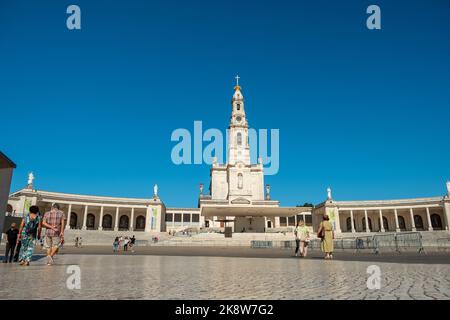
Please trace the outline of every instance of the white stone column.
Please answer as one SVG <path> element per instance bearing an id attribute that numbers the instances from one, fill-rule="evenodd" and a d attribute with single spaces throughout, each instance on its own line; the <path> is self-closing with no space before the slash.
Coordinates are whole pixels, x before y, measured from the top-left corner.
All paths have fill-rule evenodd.
<path id="1" fill-rule="evenodd" d="M 414 218 L 413 208 L 410 208 L 410 214 L 412 229 L 412 231 L 416 231 L 416 228 Z"/>
<path id="2" fill-rule="evenodd" d="M 86 230 L 87 228 L 86 224 L 87 222 L 88 206 L 89 205 L 85 205 L 84 215 L 83 220 L 82 230 Z"/>
<path id="3" fill-rule="evenodd" d="M 116 209 L 115 222 L 114 227 L 114 231 L 118 231 L 119 229 L 119 210 L 120 210 L 118 206 Z"/>
<path id="4" fill-rule="evenodd" d="M 397 209 L 394 209 L 395 220 L 396 228 L 396 232 L 400 232 L 398 217 Z"/>
<path id="5" fill-rule="evenodd" d="M 150 232 L 151 230 L 151 220 L 152 210 L 152 206 L 149 205 L 147 208 L 146 213 L 145 226 L 144 231 L 146 232 Z"/>
<path id="6" fill-rule="evenodd" d="M 433 227 L 432 226 L 430 214 L 429 209 L 429 207 L 426 207 L 427 218 L 428 224 L 428 229 L 429 231 L 433 231 Z"/>
<path id="7" fill-rule="evenodd" d="M 133 231 L 134 225 L 134 208 L 135 207 L 131 208 L 131 216 L 129 230 L 132 231 Z"/>
<path id="8" fill-rule="evenodd" d="M 443 210 L 445 221 L 445 230 L 449 230 L 450 228 L 450 203 L 447 198 L 443 206 L 444 212 Z"/>
<path id="9" fill-rule="evenodd" d="M 351 226 L 351 232 L 354 233 L 356 232 L 354 224 L 354 221 L 353 210 L 350 210 Z"/>
<path id="10" fill-rule="evenodd" d="M 336 229 L 336 233 L 340 233 L 342 232 L 340 224 L 340 213 L 338 209 L 336 209 L 335 220 Z"/>
<path id="11" fill-rule="evenodd" d="M 98 230 L 102 230 L 102 224 L 103 220 L 104 208 L 102 205 L 100 211 L 99 223 Z"/>
<path id="12" fill-rule="evenodd" d="M 279 228 L 280 226 L 280 217 L 275 217 L 274 226 L 275 228 Z"/>
<path id="13" fill-rule="evenodd" d="M 156 207 L 157 213 L 157 215 L 155 224 L 155 229 L 157 232 L 161 232 L 162 228 L 161 229 L 162 223 L 162 206 L 160 205 L 158 205 L 157 209 Z"/>
<path id="14" fill-rule="evenodd" d="M 69 204 L 68 213 L 67 211 L 66 220 L 66 229 L 65 227 L 66 231 L 68 229 L 70 229 L 70 220 L 72 208 L 72 204 Z"/>
<path id="15" fill-rule="evenodd" d="M 381 232 L 385 232 L 383 221 L 382 211 L 383 210 L 379 209 L 379 213 L 380 227 Z"/>
<path id="16" fill-rule="evenodd" d="M 368 217 L 367 210 L 364 210 L 365 218 L 365 222 L 366 232 L 371 232 L 371 231 L 369 227 Z"/>

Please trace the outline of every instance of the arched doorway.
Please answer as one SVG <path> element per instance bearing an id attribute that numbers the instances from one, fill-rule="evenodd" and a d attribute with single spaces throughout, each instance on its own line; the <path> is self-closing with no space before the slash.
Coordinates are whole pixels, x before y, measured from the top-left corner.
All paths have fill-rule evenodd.
<path id="1" fill-rule="evenodd" d="M 366 230 L 366 226 L 365 217 L 363 217 L 362 221 L 363 231 L 368 232 L 368 230 Z M 372 225 L 371 218 L 368 217 L 368 223 L 370 232 L 371 231 L 373 230 Z"/>
<path id="2" fill-rule="evenodd" d="M 128 230 L 129 228 L 129 217 L 126 215 L 122 215 L 119 220 L 119 230 Z"/>
<path id="3" fill-rule="evenodd" d="M 7 203 L 6 213 L 11 214 L 13 213 L 13 209 L 12 205 L 8 204 Z"/>
<path id="4" fill-rule="evenodd" d="M 272 228 L 272 221 L 268 220 L 270 221 L 267 221 L 267 228 Z"/>
<path id="5" fill-rule="evenodd" d="M 102 228 L 105 229 L 112 229 L 112 216 L 110 214 L 106 214 L 103 218 L 102 224 Z"/>
<path id="6" fill-rule="evenodd" d="M 387 218 L 383 216 L 382 221 L 383 219 L 383 227 L 385 231 L 388 231 L 389 229 L 389 225 L 388 220 Z"/>
<path id="7" fill-rule="evenodd" d="M 71 212 L 70 217 L 70 221 L 69 223 L 70 229 L 76 229 L 77 227 L 77 222 L 78 218 L 76 213 L 75 212 Z"/>
<path id="8" fill-rule="evenodd" d="M 136 222 L 135 226 L 136 224 L 135 230 L 141 231 L 145 229 L 145 217 L 141 215 L 136 218 Z"/>
<path id="9" fill-rule="evenodd" d="M 406 231 L 406 225 L 405 220 L 403 216 L 398 216 L 399 229 L 402 231 Z"/>
<path id="10" fill-rule="evenodd" d="M 424 229 L 423 220 L 421 216 L 419 215 L 414 215 L 414 221 L 416 229 L 417 230 L 422 230 Z"/>
<path id="11" fill-rule="evenodd" d="M 431 222 L 433 229 L 440 230 L 442 230 L 442 223 L 440 215 L 436 214 L 433 214 L 429 217 L 431 218 Z"/>
<path id="12" fill-rule="evenodd" d="M 91 213 L 90 212 L 87 216 L 86 227 L 87 229 L 92 230 L 94 229 L 95 225 L 95 216 Z"/>

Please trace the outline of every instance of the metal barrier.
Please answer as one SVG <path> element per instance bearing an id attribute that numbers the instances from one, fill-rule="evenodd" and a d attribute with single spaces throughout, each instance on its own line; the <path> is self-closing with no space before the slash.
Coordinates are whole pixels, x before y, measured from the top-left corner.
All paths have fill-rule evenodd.
<path id="1" fill-rule="evenodd" d="M 450 250 L 450 238 L 439 238 L 438 240 L 437 238 L 437 243 L 438 251 L 445 251 Z"/>
<path id="2" fill-rule="evenodd" d="M 423 252 L 424 250 L 422 242 L 422 235 L 418 232 L 403 232 L 405 233 L 400 233 L 380 235 L 374 235 L 375 249 L 374 247 L 375 253 L 379 253 L 382 250 L 388 249 L 398 252 L 409 249 L 417 250 L 419 252 Z"/>
<path id="3" fill-rule="evenodd" d="M 334 250 L 344 250 L 363 251 L 368 250 L 374 253 L 378 253 L 385 250 L 392 250 L 398 252 L 409 250 L 417 250 L 419 253 L 424 251 L 421 234 L 418 232 L 403 232 L 405 233 L 380 234 L 376 234 L 372 236 L 367 236 L 343 238 L 334 239 Z M 270 246 L 284 249 L 291 249 L 296 247 L 296 243 L 294 239 L 293 241 L 274 241 Z M 320 250 L 321 246 L 321 239 L 311 239 L 308 245 L 309 248 L 313 250 Z M 450 249 L 450 238 L 441 239 L 441 244 L 442 250 Z M 265 242 L 263 241 L 252 241 L 252 246 L 254 248 L 253 242 Z M 259 247 L 264 247 L 260 245 Z"/>
<path id="4" fill-rule="evenodd" d="M 252 240 L 251 243 L 251 248 L 271 248 L 273 247 L 273 243 L 272 241 L 268 241 Z"/>

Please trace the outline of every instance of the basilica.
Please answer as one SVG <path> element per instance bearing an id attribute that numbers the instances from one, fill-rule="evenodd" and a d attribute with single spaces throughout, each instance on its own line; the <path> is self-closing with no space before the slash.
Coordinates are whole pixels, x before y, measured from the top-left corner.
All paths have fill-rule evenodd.
<path id="1" fill-rule="evenodd" d="M 392 200 L 342 201 L 333 198 L 329 187 L 323 202 L 312 207 L 281 207 L 279 201 L 270 198 L 270 186 L 264 184 L 264 168 L 260 158 L 257 163 L 251 163 L 247 117 L 242 90 L 237 81 L 232 98 L 227 150 L 228 158 L 225 164 L 213 161 L 210 171 L 211 178 L 209 192 L 205 194 L 201 184 L 197 208 L 179 208 L 167 207 L 158 194 L 158 189 L 155 184 L 152 198 L 123 198 L 62 193 L 39 190 L 34 188 L 34 176 L 30 174 L 26 187 L 9 195 L 6 215 L 21 216 L 26 213 L 31 205 L 38 205 L 42 212 L 49 210 L 53 202 L 59 203 L 68 218 L 66 228 L 72 230 L 105 232 L 110 231 L 130 231 L 138 233 L 154 234 L 185 230 L 205 230 L 213 232 L 224 232 L 273 233 L 290 231 L 299 221 L 303 221 L 316 231 L 323 215 L 328 214 L 334 226 L 336 233 L 356 233 L 448 230 L 450 221 L 450 183 L 447 182 L 445 194 L 434 197 Z"/>

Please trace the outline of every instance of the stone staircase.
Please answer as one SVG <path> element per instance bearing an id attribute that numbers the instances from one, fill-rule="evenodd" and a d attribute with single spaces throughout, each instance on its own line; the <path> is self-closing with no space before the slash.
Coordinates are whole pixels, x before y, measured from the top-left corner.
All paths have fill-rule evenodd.
<path id="1" fill-rule="evenodd" d="M 139 231 L 110 231 L 88 230 L 75 230 L 71 229 L 65 231 L 65 246 L 75 246 L 75 237 L 82 237 L 82 246 L 91 245 L 106 245 L 111 246 L 116 236 L 128 237 L 130 238 L 134 235 L 136 239 L 138 246 L 140 241 L 144 243 L 144 244 L 153 242 L 151 237 L 158 236 L 162 241 L 170 237 L 165 233 L 159 233 L 157 232 L 151 233 Z"/>
<path id="2" fill-rule="evenodd" d="M 251 247 L 251 240 L 266 241 L 273 241 L 274 243 L 279 243 L 283 241 L 291 241 L 295 240 L 293 233 L 233 233 L 231 238 L 226 238 L 224 234 L 212 232 L 189 235 L 182 235 L 172 236 L 164 232 L 159 233 L 157 232 L 150 233 L 144 232 L 115 231 L 81 230 L 66 230 L 65 233 L 66 246 L 74 246 L 76 237 L 82 237 L 82 246 L 91 245 L 112 245 L 113 241 L 116 236 L 130 237 L 135 236 L 137 241 L 136 245 L 167 246 L 196 246 L 213 247 L 234 246 Z M 421 231 L 423 248 L 438 248 L 450 250 L 450 231 Z M 384 233 L 374 232 L 372 233 L 347 233 L 337 234 L 337 239 L 347 239 L 350 241 L 359 237 L 371 237 L 376 235 L 395 236 L 395 232 L 388 232 Z M 151 239 L 156 236 L 159 237 L 159 241 L 155 243 Z M 316 235 L 312 232 L 311 239 L 315 239 Z M 405 234 L 404 232 L 399 234 Z"/>
<path id="3" fill-rule="evenodd" d="M 292 234 L 274 233 L 233 233 L 231 238 L 226 238 L 224 234 L 218 233 L 202 233 L 190 236 L 175 236 L 151 245 L 158 246 L 203 246 L 207 247 L 216 246 L 239 246 L 250 247 L 252 240 L 267 241 L 290 241 L 295 239 Z"/>

